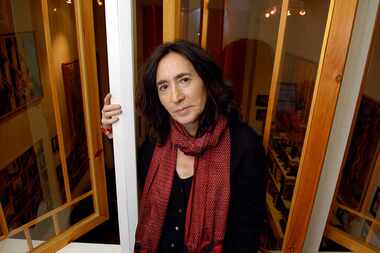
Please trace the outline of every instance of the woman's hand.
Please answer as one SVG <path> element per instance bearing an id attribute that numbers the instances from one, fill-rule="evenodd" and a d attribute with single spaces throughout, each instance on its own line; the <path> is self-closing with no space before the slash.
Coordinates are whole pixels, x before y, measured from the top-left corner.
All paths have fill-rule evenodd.
<path id="1" fill-rule="evenodd" d="M 105 96 L 104 101 L 104 105 L 102 109 L 102 117 L 101 121 L 104 132 L 108 139 L 112 139 L 113 138 L 112 133 L 112 125 L 119 120 L 118 115 L 122 114 L 121 106 L 118 104 L 110 104 L 111 94 L 109 93 Z"/>

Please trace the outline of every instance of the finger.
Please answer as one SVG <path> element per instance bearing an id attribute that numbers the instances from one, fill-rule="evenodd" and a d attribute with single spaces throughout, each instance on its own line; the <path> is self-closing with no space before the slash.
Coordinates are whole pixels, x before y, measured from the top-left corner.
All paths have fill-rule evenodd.
<path id="1" fill-rule="evenodd" d="M 108 118 L 110 119 L 104 118 L 101 120 L 103 126 L 107 125 L 111 125 L 118 121 L 119 119 L 118 117 L 114 117 L 112 118 Z"/>
<path id="2" fill-rule="evenodd" d="M 114 110 L 112 111 L 104 112 L 104 116 L 107 118 L 110 118 L 114 116 L 120 115 L 122 112 L 121 110 Z"/>
<path id="3" fill-rule="evenodd" d="M 112 93 L 109 93 L 105 96 L 104 101 L 104 105 L 106 105 L 110 104 L 111 94 Z"/>
<path id="4" fill-rule="evenodd" d="M 108 112 L 116 110 L 120 110 L 121 108 L 122 107 L 118 104 L 110 104 L 108 105 L 104 105 L 103 110 L 101 111 L 106 112 Z"/>

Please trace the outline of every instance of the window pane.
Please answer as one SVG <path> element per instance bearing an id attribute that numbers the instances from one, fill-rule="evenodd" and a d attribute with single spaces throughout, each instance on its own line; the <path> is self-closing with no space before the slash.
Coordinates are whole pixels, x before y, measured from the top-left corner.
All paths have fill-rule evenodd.
<path id="1" fill-rule="evenodd" d="M 6 15 L 0 33 L 0 98 L 0 145 L 3 149 L 0 153 L 0 192 L 1 202 L 6 219 L 8 230 L 11 231 L 62 204 L 65 200 L 61 195 L 55 172 L 57 166 L 60 162 L 59 151 L 60 146 L 57 140 L 57 132 L 51 87 L 45 49 L 46 45 L 42 23 L 41 5 L 37 3 L 13 1 L 2 1 L 2 10 Z"/>
<path id="2" fill-rule="evenodd" d="M 291 0 L 289 4 L 280 71 L 275 104 L 272 121 L 268 154 L 270 161 L 270 174 L 268 188 L 267 200 L 274 228 L 278 228 L 276 241 L 281 242 L 285 233 L 289 213 L 301 155 L 315 84 L 325 30 L 330 1 L 299 1 Z M 272 246 L 281 245 L 277 243 Z"/>
<path id="3" fill-rule="evenodd" d="M 281 7 L 282 1 L 277 1 L 274 5 L 272 1 L 227 1 L 211 0 L 208 6 L 208 23 L 207 34 L 201 36 L 207 36 L 206 50 L 212 55 L 222 69 L 226 78 L 232 85 L 234 89 L 236 100 L 241 109 L 243 119 L 261 135 L 263 134 L 267 106 L 272 74 Z"/>
<path id="4" fill-rule="evenodd" d="M 9 231 L 9 238 L 25 233 L 19 226 L 27 224 L 32 239 L 47 240 L 55 236 L 58 230 L 62 232 L 67 228 L 54 221 L 54 216 L 62 205 L 92 190 L 91 185 L 87 137 L 81 79 L 82 71 L 79 66 L 78 46 L 74 5 L 75 0 L 17 1 L 5 0 L 0 2 L 0 144 L 2 148 L 0 154 L 0 199 L 5 218 L 5 225 Z M 103 47 L 97 52 L 99 73 L 107 72 L 107 63 L 103 61 L 107 50 Z M 94 0 L 94 8 L 102 8 L 103 17 L 94 15 L 103 26 L 97 26 L 97 29 L 104 28 L 104 1 Z M 86 217 L 94 212 L 94 205 L 91 199 L 86 215 L 78 218 Z M 99 86 L 107 85 L 108 78 L 102 76 Z M 106 41 L 105 35 L 96 42 Z M 78 205 L 85 205 L 83 199 Z"/>
<path id="5" fill-rule="evenodd" d="M 196 44 L 200 44 L 201 27 L 201 23 L 202 1 L 200 0 L 193 1 L 187 0 L 181 0 L 180 19 L 181 24 L 180 29 L 180 38 L 190 41 Z"/>

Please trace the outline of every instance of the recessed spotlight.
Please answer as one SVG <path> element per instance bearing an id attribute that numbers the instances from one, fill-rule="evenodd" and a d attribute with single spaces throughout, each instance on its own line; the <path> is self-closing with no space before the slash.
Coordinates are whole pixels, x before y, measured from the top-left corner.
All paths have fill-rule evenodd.
<path id="1" fill-rule="evenodd" d="M 270 13 L 265 13 L 265 18 L 269 18 L 270 17 Z"/>
<path id="2" fill-rule="evenodd" d="M 270 12 L 271 15 L 274 15 L 275 14 L 277 10 L 276 7 L 273 7 L 271 11 Z"/>
<path id="3" fill-rule="evenodd" d="M 291 14 L 290 10 L 288 10 L 287 15 L 287 16 L 291 16 Z"/>
<path id="4" fill-rule="evenodd" d="M 305 10 L 301 10 L 300 9 L 299 14 L 302 16 L 306 15 L 306 11 Z"/>
<path id="5" fill-rule="evenodd" d="M 68 4 L 72 4 L 72 0 L 66 0 L 67 5 Z"/>

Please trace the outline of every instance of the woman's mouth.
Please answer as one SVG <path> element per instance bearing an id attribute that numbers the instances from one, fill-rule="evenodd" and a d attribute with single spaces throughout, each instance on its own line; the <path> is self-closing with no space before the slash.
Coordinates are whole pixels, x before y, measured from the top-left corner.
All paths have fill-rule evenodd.
<path id="1" fill-rule="evenodd" d="M 180 114 L 185 113 L 189 110 L 191 106 L 185 106 L 187 107 L 183 107 L 175 111 L 175 113 L 176 113 Z"/>

